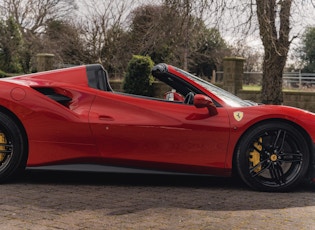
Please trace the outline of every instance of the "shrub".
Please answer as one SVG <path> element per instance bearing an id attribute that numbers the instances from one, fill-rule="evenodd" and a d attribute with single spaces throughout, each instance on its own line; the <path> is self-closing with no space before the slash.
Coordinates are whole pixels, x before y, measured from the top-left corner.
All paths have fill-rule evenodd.
<path id="1" fill-rule="evenodd" d="M 0 78 L 8 77 L 8 76 L 4 71 L 0 70 Z"/>
<path id="2" fill-rule="evenodd" d="M 125 78 L 123 89 L 124 89 L 124 92 L 132 94 L 147 96 L 153 96 L 153 85 L 152 85 L 154 80 L 152 74 L 151 76 L 151 71 L 154 65 L 154 64 L 150 57 L 146 56 L 134 55 L 132 59 L 129 61 L 127 71 Z"/>

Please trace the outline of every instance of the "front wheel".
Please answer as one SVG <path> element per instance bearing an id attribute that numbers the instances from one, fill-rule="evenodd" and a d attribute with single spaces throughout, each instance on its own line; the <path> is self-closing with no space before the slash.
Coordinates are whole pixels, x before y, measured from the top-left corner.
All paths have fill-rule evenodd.
<path id="1" fill-rule="evenodd" d="M 255 127 L 250 130 L 242 137 L 236 153 L 235 165 L 240 176 L 244 182 L 253 188 L 262 191 L 273 191 L 277 192 L 284 191 L 291 189 L 301 182 L 307 171 L 310 157 L 310 153 L 307 142 L 302 134 L 295 128 L 291 125 L 281 122 L 268 122 Z"/>
<path id="2" fill-rule="evenodd" d="M 11 118 L 4 114 L 0 112 L 0 183 L 16 175 L 25 169 L 27 157 L 26 143 L 25 142 L 21 131 L 15 122 Z"/>

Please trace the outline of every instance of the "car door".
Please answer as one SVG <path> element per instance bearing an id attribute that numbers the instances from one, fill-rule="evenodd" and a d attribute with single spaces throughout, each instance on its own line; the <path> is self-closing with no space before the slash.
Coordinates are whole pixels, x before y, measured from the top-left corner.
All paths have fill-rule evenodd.
<path id="1" fill-rule="evenodd" d="M 132 164 L 135 166 L 149 166 L 149 163 L 187 165 L 204 166 L 218 168 L 224 168 L 225 164 L 225 159 L 229 137 L 229 119 L 227 113 L 224 108 L 217 108 L 218 114 L 214 116 L 210 116 L 206 108 L 196 108 L 196 106 L 144 97 L 108 92 L 100 91 L 92 105 L 89 118 L 92 132 L 100 152 L 105 161 L 126 164 Z"/>

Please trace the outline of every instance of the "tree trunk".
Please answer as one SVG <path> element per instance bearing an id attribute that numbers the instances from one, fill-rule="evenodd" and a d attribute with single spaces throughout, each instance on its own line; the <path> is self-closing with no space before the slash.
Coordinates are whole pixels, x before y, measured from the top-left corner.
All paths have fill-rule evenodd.
<path id="1" fill-rule="evenodd" d="M 292 0 L 256 0 L 257 6 L 257 15 L 259 23 L 260 35 L 265 51 L 263 65 L 262 93 L 261 98 L 263 103 L 268 104 L 282 104 L 283 100 L 282 87 L 282 79 L 283 71 L 286 61 L 289 48 L 291 41 L 289 41 L 290 23 L 290 13 L 292 2 Z"/>
<path id="2" fill-rule="evenodd" d="M 280 56 L 272 52 L 271 54 L 267 55 L 265 53 L 263 64 L 263 71 L 262 84 L 261 99 L 264 104 L 282 104 L 283 100 L 282 85 L 282 81 L 283 71 L 286 61 L 286 56 Z"/>

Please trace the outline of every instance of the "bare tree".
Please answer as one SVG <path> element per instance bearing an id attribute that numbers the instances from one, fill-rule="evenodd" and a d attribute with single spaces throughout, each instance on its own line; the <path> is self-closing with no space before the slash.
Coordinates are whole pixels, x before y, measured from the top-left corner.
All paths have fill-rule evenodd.
<path id="1" fill-rule="evenodd" d="M 75 1 L 70 0 L 2 0 L 0 3 L 0 10 L 2 17 L 13 17 L 15 21 L 19 24 L 22 29 L 22 32 L 27 32 L 33 34 L 39 33 L 43 31 L 43 27 L 45 26 L 47 21 L 62 19 L 67 18 L 76 7 Z"/>
<path id="2" fill-rule="evenodd" d="M 245 58 L 244 69 L 245 72 L 261 72 L 262 70 L 262 65 L 261 65 L 263 58 L 263 52 L 259 51 L 261 50 L 254 49 L 248 45 L 244 44 L 244 42 L 240 42 L 240 40 L 237 44 L 232 47 L 231 48 L 231 55 Z"/>
<path id="3" fill-rule="evenodd" d="M 20 32 L 22 36 L 22 45 L 19 50 L 20 60 L 24 72 L 30 71 L 31 67 L 32 58 L 36 52 L 45 52 L 46 46 L 42 42 L 46 41 L 40 38 L 43 33 L 44 33 L 48 22 L 60 19 L 64 20 L 70 17 L 71 13 L 76 7 L 75 2 L 71 0 L 0 0 L 0 17 L 3 21 L 9 18 L 13 19 L 15 23 L 17 23 Z"/>
<path id="4" fill-rule="evenodd" d="M 81 3 L 84 9 L 81 15 L 81 23 L 82 27 L 85 31 L 84 35 L 85 35 L 86 44 L 90 52 L 92 61 L 101 63 L 108 69 L 112 69 L 115 73 L 115 69 L 119 67 L 113 65 L 119 65 L 122 56 L 117 53 L 119 49 L 117 46 L 121 45 L 120 41 L 122 36 L 125 36 L 124 31 L 126 24 L 127 17 L 131 9 L 136 5 L 136 1 L 132 0 L 125 1 L 115 0 L 105 0 L 101 1 L 95 0 L 83 1 Z"/>
<path id="5" fill-rule="evenodd" d="M 84 41 L 81 37 L 81 29 L 76 26 L 76 24 L 70 21 L 66 21 L 54 20 L 56 21 L 51 21 L 47 23 L 46 27 L 45 32 L 41 37 L 42 43 L 45 44 L 45 48 L 46 52 L 54 53 L 55 57 L 55 61 L 62 65 L 66 64 L 67 65 L 78 65 L 84 63 L 89 62 L 88 57 L 89 56 L 84 45 Z"/>
<path id="6" fill-rule="evenodd" d="M 285 66 L 290 46 L 290 45 L 297 35 L 290 35 L 292 24 L 291 26 L 293 12 L 292 11 L 293 1 L 296 8 L 303 3 L 303 1 L 293 0 L 261 0 L 239 1 L 224 1 L 231 4 L 221 5 L 226 8 L 221 9 L 225 18 L 228 22 L 221 22 L 224 26 L 231 25 L 234 37 L 237 37 L 235 31 L 237 30 L 239 36 L 244 40 L 246 36 L 254 34 L 258 29 L 264 52 L 263 63 L 263 74 L 261 98 L 262 102 L 268 104 L 282 104 L 283 100 L 282 89 L 282 80 L 283 70 Z"/>
<path id="7" fill-rule="evenodd" d="M 131 46 L 130 48 L 133 53 L 144 55 L 150 55 L 155 62 L 172 62 L 173 64 L 177 64 L 183 63 L 183 56 L 181 51 L 179 51 L 183 45 L 183 31 L 178 29 L 182 23 L 182 17 L 178 13 L 164 5 L 142 5 L 131 12 L 130 32 L 129 42 Z M 173 63 L 175 58 L 177 63 Z M 174 18 L 174 14 L 178 16 Z"/>
<path id="8" fill-rule="evenodd" d="M 283 0 L 279 1 L 273 0 L 268 1 L 262 0 L 256 0 L 257 6 L 257 15 L 259 23 L 260 35 L 264 48 L 263 72 L 262 89 L 262 102 L 268 104 L 280 104 L 283 102 L 282 87 L 282 77 L 291 41 L 289 38 L 290 26 L 290 20 L 292 0 Z"/>
<path id="9" fill-rule="evenodd" d="M 175 27 L 183 39 L 183 44 L 181 47 L 181 54 L 179 57 L 183 63 L 182 66 L 183 69 L 188 70 L 189 68 L 189 57 L 192 53 L 194 48 L 192 43 L 193 43 L 194 37 L 198 36 L 204 31 L 198 31 L 199 28 L 196 28 L 196 20 L 200 22 L 205 25 L 209 24 L 208 25 L 208 29 L 217 28 L 216 26 L 220 20 L 224 11 L 226 10 L 226 4 L 224 0 L 215 0 L 217 1 L 209 0 L 196 1 L 192 0 L 164 0 L 163 2 L 165 6 L 169 8 L 172 15 L 172 21 L 176 21 L 176 17 L 179 19 Z"/>

